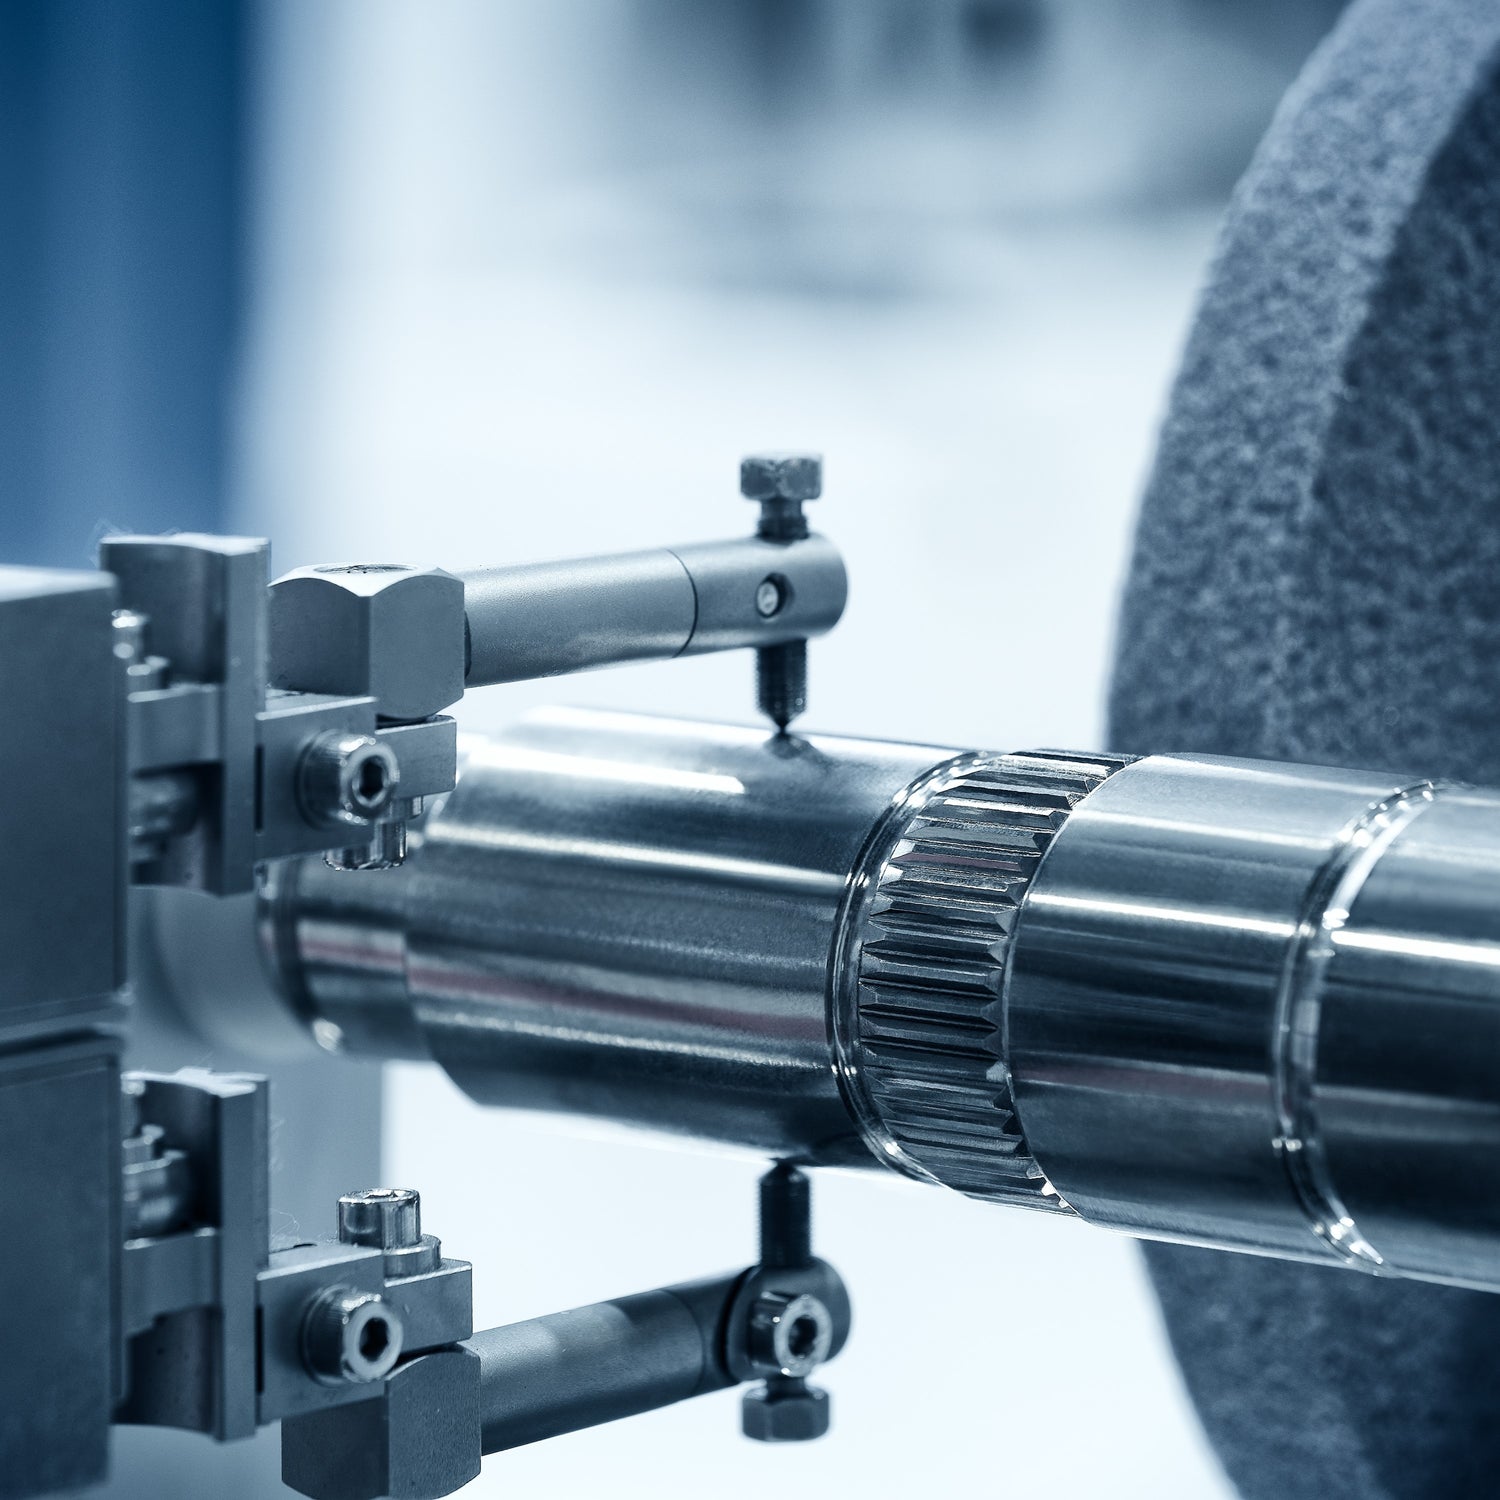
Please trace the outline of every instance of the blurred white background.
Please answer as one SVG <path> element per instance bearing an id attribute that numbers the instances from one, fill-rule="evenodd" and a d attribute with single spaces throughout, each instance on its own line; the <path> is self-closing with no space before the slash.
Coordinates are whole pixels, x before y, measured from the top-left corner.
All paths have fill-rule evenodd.
<path id="1" fill-rule="evenodd" d="M 748 530 L 753 514 L 735 492 L 738 456 L 756 446 L 823 449 L 828 481 L 814 520 L 847 551 L 853 596 L 840 630 L 813 648 L 809 728 L 966 745 L 1101 747 L 1103 682 L 1135 500 L 1224 191 L 1331 5 L 1200 0 L 640 0 L 636 3 L 272 3 L 267 38 L 260 317 L 245 389 L 241 525 L 276 537 L 278 571 L 309 561 L 400 559 L 460 567 L 707 538 Z M 819 1176 L 817 1242 L 854 1288 L 857 1332 L 826 1380 L 836 1402 L 834 1435 L 804 1450 L 742 1443 L 731 1394 L 489 1460 L 475 1494 L 747 1497 L 989 1492 L 1017 1497 L 1227 1495 L 1181 1390 L 1133 1245 L 1100 1232 L 870 1175 Z M 485 1326 L 693 1276 L 752 1257 L 755 1162 L 479 1110 L 433 1070 L 390 1071 L 386 1177 L 422 1189 L 429 1226 L 476 1266 L 477 1318 Z M 566 701 L 743 721 L 751 717 L 751 661 L 728 656 L 481 693 L 461 711 L 467 727 L 494 728 L 537 702 Z"/>

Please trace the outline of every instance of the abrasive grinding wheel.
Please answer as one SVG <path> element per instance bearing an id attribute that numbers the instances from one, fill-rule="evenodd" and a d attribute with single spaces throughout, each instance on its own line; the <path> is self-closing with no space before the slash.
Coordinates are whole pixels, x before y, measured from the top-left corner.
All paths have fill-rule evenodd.
<path id="1" fill-rule="evenodd" d="M 1121 751 L 1191 750 L 1403 769 L 1500 785 L 1500 4 L 1490 0 L 1357 0 L 1291 92 L 1232 203 L 1173 398 L 1144 505 L 1121 622 L 1111 704 L 1113 746 Z M 1500 1487 L 1500 1297 L 1178 1247 L 1150 1246 L 1147 1258 L 1188 1387 L 1226 1469 L 1247 1500 L 1493 1496 Z"/>

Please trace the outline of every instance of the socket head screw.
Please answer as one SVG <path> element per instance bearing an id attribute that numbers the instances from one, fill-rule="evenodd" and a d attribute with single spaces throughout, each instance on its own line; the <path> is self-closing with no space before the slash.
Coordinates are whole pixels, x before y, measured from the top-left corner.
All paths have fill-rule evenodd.
<path id="1" fill-rule="evenodd" d="M 338 1234 L 341 1242 L 381 1249 L 385 1254 L 385 1273 L 388 1278 L 416 1275 L 436 1269 L 441 1259 L 441 1245 L 437 1237 L 422 1232 L 419 1194 L 413 1189 L 375 1188 L 343 1195 L 338 1205 Z"/>
<path id="2" fill-rule="evenodd" d="M 336 1286 L 324 1291 L 310 1302 L 303 1325 L 303 1358 L 310 1373 L 325 1384 L 368 1383 L 383 1379 L 397 1363 L 405 1334 L 400 1313 L 377 1294 Z"/>
<path id="3" fill-rule="evenodd" d="M 792 1296 L 772 1292 L 760 1297 L 752 1307 L 748 1328 L 750 1356 L 758 1371 L 766 1376 L 805 1377 L 827 1358 L 833 1335 L 833 1323 L 828 1309 L 818 1298 L 807 1294 Z"/>
<path id="4" fill-rule="evenodd" d="M 298 778 L 298 795 L 304 816 L 313 824 L 362 826 L 375 822 L 390 805 L 400 780 L 399 764 L 391 749 L 372 735 L 332 731 L 314 738 L 302 756 Z"/>

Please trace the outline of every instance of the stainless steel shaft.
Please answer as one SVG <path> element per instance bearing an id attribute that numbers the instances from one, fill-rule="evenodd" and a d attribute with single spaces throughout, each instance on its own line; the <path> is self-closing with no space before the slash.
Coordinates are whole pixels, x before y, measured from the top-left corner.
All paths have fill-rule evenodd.
<path id="1" fill-rule="evenodd" d="M 279 980 L 328 1043 L 375 1054 L 433 1057 L 480 1100 L 599 1116 L 751 1146 L 810 1162 L 878 1162 L 977 1196 L 1069 1213 L 1136 1233 L 1486 1286 L 1500 1283 L 1500 798 L 1399 777 L 1202 758 L 963 753 L 591 714 L 544 715 L 471 755 L 456 793 L 430 819 L 407 870 L 363 877 L 305 865 L 284 878 L 267 914 Z"/>
<path id="2" fill-rule="evenodd" d="M 308 1014 L 353 1052 L 432 1057 L 481 1102 L 598 1116 L 824 1162 L 868 1159 L 831 1067 L 826 1016 L 828 966 L 850 873 L 875 821 L 944 751 L 859 741 L 778 737 L 767 732 L 616 715 L 550 712 L 469 753 L 457 790 L 427 822 L 411 865 L 378 882 L 303 865 L 287 874 L 272 910 L 278 965 Z"/>

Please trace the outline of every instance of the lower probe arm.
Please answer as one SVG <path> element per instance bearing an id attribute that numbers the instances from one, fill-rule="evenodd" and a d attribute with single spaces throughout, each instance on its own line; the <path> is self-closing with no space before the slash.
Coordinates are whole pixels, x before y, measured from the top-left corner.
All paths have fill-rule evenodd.
<path id="1" fill-rule="evenodd" d="M 807 1371 L 842 1348 L 849 1330 L 849 1302 L 838 1274 L 822 1262 L 791 1271 L 755 1266 L 741 1272 L 618 1298 L 475 1334 L 467 1343 L 479 1355 L 482 1451 L 487 1455 L 667 1406 L 759 1377 L 774 1383 L 775 1391 L 747 1396 L 746 1434 L 775 1441 L 817 1436 L 827 1427 L 826 1397 L 804 1383 Z M 764 1419 L 768 1393 L 776 1410 L 768 1431 Z"/>
<path id="2" fill-rule="evenodd" d="M 482 1449 L 486 1455 L 641 1413 L 736 1384 L 719 1350 L 719 1327 L 740 1275 L 636 1294 L 477 1333 L 468 1343 L 480 1356 Z"/>
<path id="3" fill-rule="evenodd" d="M 782 1161 L 760 1179 L 760 1260 L 739 1272 L 631 1295 L 480 1332 L 437 1348 L 420 1340 L 433 1329 L 430 1307 L 421 1306 L 431 1276 L 400 1262 L 381 1299 L 338 1288 L 366 1320 L 378 1316 L 392 1352 L 381 1372 L 358 1366 L 366 1345 L 342 1313 L 327 1330 L 344 1384 L 309 1397 L 306 1379 L 299 1386 L 301 1406 L 282 1423 L 283 1481 L 311 1500 L 371 1500 L 387 1496 L 432 1500 L 460 1489 L 479 1473 L 481 1457 L 753 1381 L 761 1382 L 742 1398 L 742 1431 L 755 1441 L 792 1442 L 821 1438 L 829 1427 L 829 1398 L 806 1377 L 843 1349 L 850 1327 L 850 1298 L 836 1270 L 812 1256 L 810 1183 L 802 1171 Z M 409 1234 L 399 1241 L 380 1224 L 359 1222 L 359 1232 L 378 1233 L 380 1247 L 425 1243 L 414 1211 Z M 362 1211 L 416 1195 L 379 1190 L 340 1200 Z M 400 1358 L 402 1340 L 415 1332 L 417 1347 L 411 1358 Z M 349 1231 L 341 1217 L 341 1250 Z"/>

